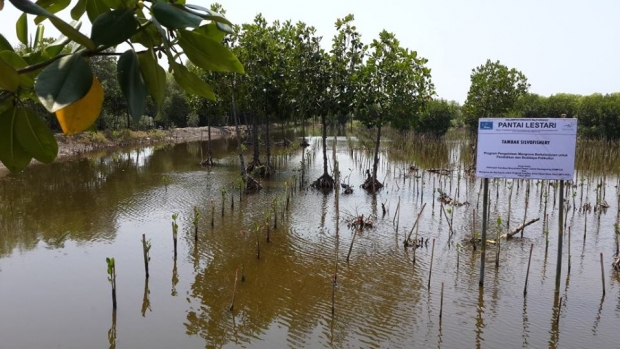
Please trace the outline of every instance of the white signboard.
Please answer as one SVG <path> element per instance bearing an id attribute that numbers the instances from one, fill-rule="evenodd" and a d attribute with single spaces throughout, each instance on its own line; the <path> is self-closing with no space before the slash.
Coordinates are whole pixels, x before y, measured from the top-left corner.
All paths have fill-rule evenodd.
<path id="1" fill-rule="evenodd" d="M 483 119 L 479 119 L 477 153 L 476 176 L 486 178 L 558 179 L 572 180 L 574 172 L 577 126 L 577 119 L 560 118 L 556 119 L 522 119 L 518 118 L 502 119 Z"/>

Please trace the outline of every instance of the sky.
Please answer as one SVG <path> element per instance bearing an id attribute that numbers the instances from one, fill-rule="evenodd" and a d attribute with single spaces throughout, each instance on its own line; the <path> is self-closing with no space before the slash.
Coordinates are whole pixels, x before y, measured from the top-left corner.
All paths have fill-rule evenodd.
<path id="1" fill-rule="evenodd" d="M 373 1 L 315 0 L 307 1 L 285 0 L 251 0 L 233 1 L 219 0 L 227 12 L 226 17 L 235 24 L 250 23 L 259 12 L 270 22 L 277 20 L 302 21 L 317 28 L 317 34 L 323 37 L 322 46 L 328 50 L 335 32 L 334 22 L 350 13 L 355 16 L 355 23 L 364 43 L 369 43 L 384 29 L 395 34 L 402 46 L 417 51 L 419 56 L 427 58 L 438 97 L 463 103 L 467 97 L 472 69 L 483 64 L 489 59 L 524 72 L 531 86 L 529 91 L 546 96 L 559 93 L 587 94 L 620 92 L 620 0 L 393 0 Z M 0 13 L 0 32 L 12 43 L 17 43 L 14 25 L 20 13 L 6 0 L 5 7 Z M 46 21 L 46 36 L 57 36 L 50 23 Z M 208 6 L 212 1 L 188 0 L 186 2 Z M 84 16 L 83 32 L 90 33 L 88 18 Z M 70 21 L 67 11 L 58 14 L 61 18 Z"/>

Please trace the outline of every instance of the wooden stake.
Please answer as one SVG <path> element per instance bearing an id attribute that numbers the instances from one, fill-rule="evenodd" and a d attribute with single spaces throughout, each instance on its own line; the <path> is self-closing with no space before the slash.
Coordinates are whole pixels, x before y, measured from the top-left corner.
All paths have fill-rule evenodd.
<path id="1" fill-rule="evenodd" d="M 430 289 L 431 280 L 432 272 L 432 268 L 434 255 L 435 239 L 436 238 L 433 238 L 432 243 L 432 249 L 430 265 L 429 271 L 428 288 Z"/>
<path id="2" fill-rule="evenodd" d="M 605 278 L 604 269 L 603 258 L 603 254 L 601 251 L 600 256 L 601 273 L 602 277 L 602 285 L 603 295 L 604 297 L 606 293 L 605 286 Z"/>
<path id="3" fill-rule="evenodd" d="M 149 277 L 149 262 L 150 258 L 148 254 L 149 250 L 149 247 L 147 246 L 147 242 L 145 238 L 145 234 L 142 234 L 142 240 L 143 254 L 145 270 L 146 279 L 150 278 Z"/>
<path id="4" fill-rule="evenodd" d="M 442 318 L 443 306 L 444 288 L 444 282 L 442 282 L 441 287 L 440 305 L 440 311 L 439 316 L 440 322 Z"/>
<path id="5" fill-rule="evenodd" d="M 524 288 L 524 297 L 526 296 L 527 292 L 528 281 L 529 277 L 529 273 L 531 262 L 532 253 L 534 245 L 533 242 L 530 247 L 530 251 L 528 260 L 528 264 L 526 274 L 526 276 Z"/>

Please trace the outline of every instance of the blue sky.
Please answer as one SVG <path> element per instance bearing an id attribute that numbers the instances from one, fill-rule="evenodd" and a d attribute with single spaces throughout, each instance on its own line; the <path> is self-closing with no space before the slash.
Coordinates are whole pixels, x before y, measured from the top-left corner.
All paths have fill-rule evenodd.
<path id="1" fill-rule="evenodd" d="M 531 83 L 531 92 L 547 95 L 563 92 L 582 94 L 620 92 L 620 0 L 592 0 L 588 1 L 566 0 L 398 0 L 368 1 L 314 0 L 310 1 L 280 0 L 238 1 L 220 1 L 227 11 L 227 17 L 235 23 L 251 22 L 257 13 L 262 13 L 268 21 L 279 20 L 303 21 L 317 28 L 318 34 L 323 36 L 323 46 L 328 48 L 335 33 L 334 21 L 350 13 L 355 14 L 355 22 L 364 42 L 369 43 L 383 29 L 395 33 L 402 45 L 429 59 L 429 64 L 438 97 L 464 102 L 469 88 L 471 70 L 490 59 L 522 71 Z M 16 44 L 15 28 L 18 12 L 5 0 L 5 8 L 0 14 L 0 32 L 12 42 Z M 50 36 L 57 36 L 49 23 L 45 25 Z M 196 4 L 209 5 L 210 1 L 187 0 Z M 91 30 L 85 25 L 82 30 L 87 33 Z M 61 17 L 68 20 L 69 16 L 63 13 Z"/>

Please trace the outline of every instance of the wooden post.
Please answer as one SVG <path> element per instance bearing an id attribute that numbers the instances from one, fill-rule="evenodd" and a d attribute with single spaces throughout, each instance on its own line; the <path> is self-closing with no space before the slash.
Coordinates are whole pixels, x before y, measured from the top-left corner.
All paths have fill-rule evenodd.
<path id="1" fill-rule="evenodd" d="M 526 274 L 525 284 L 524 289 L 524 297 L 526 296 L 527 292 L 528 281 L 529 277 L 529 273 L 531 262 L 532 253 L 534 245 L 533 242 L 530 247 L 530 251 L 528 260 L 528 264 Z"/>
<path id="2" fill-rule="evenodd" d="M 556 270 L 555 293 L 559 293 L 560 289 L 562 258 L 563 232 L 564 214 L 564 180 L 560 180 L 559 201 L 560 199 L 559 208 L 559 215 L 558 219 L 559 223 L 558 232 L 558 248 Z"/>
<path id="3" fill-rule="evenodd" d="M 488 205 L 487 207 L 488 199 L 488 186 L 489 182 L 488 178 L 483 178 L 483 214 L 482 231 L 481 252 L 480 273 L 479 284 L 480 288 L 484 286 L 484 272 L 485 268 L 486 248 L 486 241 L 488 210 Z"/>

